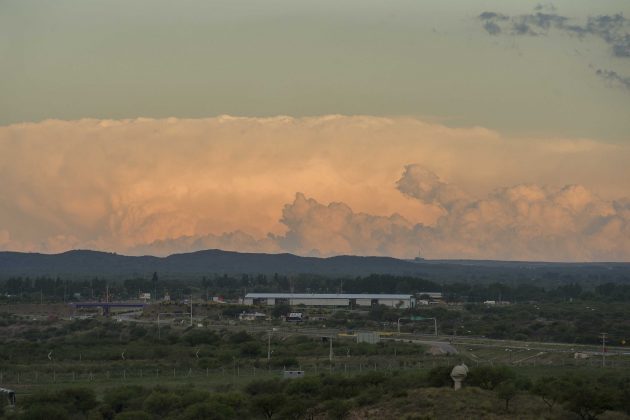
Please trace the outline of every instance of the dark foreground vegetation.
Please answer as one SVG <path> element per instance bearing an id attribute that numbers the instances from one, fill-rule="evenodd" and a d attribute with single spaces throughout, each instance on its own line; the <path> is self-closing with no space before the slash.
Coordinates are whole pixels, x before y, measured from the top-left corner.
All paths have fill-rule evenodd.
<path id="1" fill-rule="evenodd" d="M 19 408 L 13 410 L 3 407 L 5 419 L 119 419 L 227 419 L 240 418 L 283 419 L 404 418 L 408 419 L 457 418 L 561 418 L 570 419 L 623 418 L 630 415 L 630 378 L 619 375 L 565 374 L 559 377 L 543 376 L 535 380 L 504 367 L 479 367 L 471 369 L 463 389 L 457 392 L 450 389 L 451 381 L 449 377 L 451 365 L 424 372 L 370 372 L 353 376 L 321 374 L 294 380 L 269 379 L 252 381 L 239 389 L 228 386 L 209 387 L 188 385 L 173 388 L 162 386 L 122 386 L 107 388 L 98 393 L 91 388 L 77 387 L 35 391 L 20 401 Z"/>
<path id="2" fill-rule="evenodd" d="M 0 386 L 17 389 L 19 402 L 14 410 L 3 406 L 4 417 L 15 419 L 226 419 L 236 418 L 323 419 L 405 418 L 410 419 L 456 418 L 501 418 L 620 419 L 630 415 L 630 376 L 628 366 L 601 368 L 597 359 L 595 364 L 553 364 L 551 359 L 539 362 L 545 366 L 522 364 L 507 366 L 509 360 L 495 358 L 480 364 L 462 345 L 458 355 L 431 355 L 425 346 L 408 342 L 382 341 L 376 344 L 357 343 L 353 337 L 335 336 L 333 343 L 317 335 L 299 335 L 305 326 L 284 328 L 270 334 L 244 331 L 238 324 L 216 329 L 192 327 L 176 322 L 157 329 L 155 325 L 102 319 L 32 321 L 13 315 L 5 315 L 0 331 L 4 338 L 0 350 Z M 471 367 L 463 390 L 455 392 L 449 375 L 453 366 L 463 360 Z M 300 369 L 306 372 L 304 379 L 281 379 L 283 369 Z M 504 349 L 491 347 L 493 354 L 506 355 Z"/>
<path id="3" fill-rule="evenodd" d="M 242 275 L 210 274 L 189 279 L 164 278 L 157 273 L 118 280 L 100 278 L 12 277 L 0 281 L 0 386 L 18 390 L 18 406 L 14 409 L 2 406 L 3 417 L 19 419 L 192 419 L 255 418 L 301 419 L 428 418 L 616 419 L 629 417 L 630 379 L 626 347 L 630 337 L 630 283 L 623 273 L 611 269 L 603 273 L 586 271 L 576 276 L 562 271 L 536 271 L 530 279 L 519 274 L 502 278 L 491 270 L 479 278 L 456 276 L 447 283 L 413 276 L 324 277 L 311 275 Z M 385 307 L 329 308 L 242 306 L 237 299 L 252 291 L 306 292 L 413 293 L 420 300 L 428 299 L 422 292 L 442 292 L 444 300 L 408 309 Z M 150 292 L 154 298 L 141 314 L 113 313 L 111 318 L 101 317 L 96 310 L 73 310 L 69 303 L 84 300 L 136 300 L 139 292 Z M 453 392 L 449 375 L 453 365 L 464 360 L 471 368 L 463 390 Z M 457 347 L 457 355 L 438 353 L 425 336 L 434 333 L 435 318 L 442 342 Z M 355 331 L 380 331 L 384 338 L 376 344 L 356 343 Z M 306 321 L 295 326 L 282 320 L 288 312 L 303 312 Z M 284 369 L 305 370 L 305 379 L 279 379 Z M 239 321 L 239 314 L 254 311 L 264 314 L 259 321 Z M 612 351 L 605 359 L 600 352 L 602 331 Z M 194 323 L 189 318 L 190 298 L 193 302 Z M 220 296 L 229 303 L 217 303 L 211 298 Z M 161 301 L 168 293 L 170 302 Z"/>

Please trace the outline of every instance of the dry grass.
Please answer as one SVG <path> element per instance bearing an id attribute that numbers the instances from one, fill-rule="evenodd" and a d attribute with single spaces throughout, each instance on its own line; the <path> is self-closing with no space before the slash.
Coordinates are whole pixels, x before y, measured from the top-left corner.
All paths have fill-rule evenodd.
<path id="1" fill-rule="evenodd" d="M 567 413 L 559 409 L 550 411 L 544 403 L 537 397 L 521 393 L 510 402 L 510 411 L 505 411 L 505 402 L 498 399 L 494 392 L 470 387 L 456 392 L 449 388 L 427 388 L 410 390 L 406 396 L 382 401 L 376 404 L 353 410 L 348 418 L 353 420 L 364 419 L 403 419 L 407 420 L 444 419 L 546 419 L 566 418 Z"/>

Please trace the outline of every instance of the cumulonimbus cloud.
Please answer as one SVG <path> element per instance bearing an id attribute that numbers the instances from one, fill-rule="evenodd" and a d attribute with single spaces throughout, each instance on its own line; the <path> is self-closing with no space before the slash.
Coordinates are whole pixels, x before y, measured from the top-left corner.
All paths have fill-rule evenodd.
<path id="1" fill-rule="evenodd" d="M 533 138 L 503 138 L 499 133 L 479 127 L 453 128 L 412 118 L 326 116 L 306 118 L 241 118 L 224 116 L 204 119 L 161 119 L 49 121 L 0 127 L 0 249 L 53 252 L 76 248 L 89 248 L 137 254 L 164 254 L 210 248 L 319 255 L 351 254 L 441 257 L 571 260 L 628 260 L 628 203 L 615 198 L 628 195 L 628 147 L 583 139 Z M 579 183 L 581 187 L 560 187 Z"/>

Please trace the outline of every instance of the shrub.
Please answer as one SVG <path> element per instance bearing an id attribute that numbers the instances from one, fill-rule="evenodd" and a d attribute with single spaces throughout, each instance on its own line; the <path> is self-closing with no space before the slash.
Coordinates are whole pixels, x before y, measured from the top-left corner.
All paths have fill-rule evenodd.
<path id="1" fill-rule="evenodd" d="M 566 376 L 562 380 L 562 400 L 566 409 L 575 413 L 583 419 L 594 419 L 608 408 L 612 408 L 612 396 L 611 389 L 603 386 L 599 382 L 585 376 L 577 375 Z"/>
<path id="2" fill-rule="evenodd" d="M 471 386 L 476 386 L 488 390 L 492 390 L 502 382 L 516 379 L 516 375 L 513 371 L 506 367 L 500 366 L 497 367 L 483 366 L 481 367 L 471 368 L 466 380 L 466 383 Z"/>
<path id="3" fill-rule="evenodd" d="M 180 418 L 182 420 L 196 420 L 200 419 L 215 420 L 231 419 L 236 417 L 236 413 L 230 406 L 213 401 L 211 402 L 202 402 L 191 405 L 186 408 Z"/>
<path id="4" fill-rule="evenodd" d="M 249 341 L 253 341 L 255 339 L 249 334 L 244 330 L 233 334 L 229 337 L 229 341 L 235 344 L 241 344 Z"/>
<path id="5" fill-rule="evenodd" d="M 328 415 L 332 419 L 342 419 L 346 417 L 352 407 L 352 405 L 349 401 L 340 399 L 333 399 L 326 402 L 324 406 Z"/>
<path id="6" fill-rule="evenodd" d="M 197 346 L 201 344 L 214 344 L 218 342 L 219 338 L 217 334 L 211 331 L 199 330 L 200 329 L 195 329 L 189 331 L 183 338 L 184 342 L 191 346 Z"/>
<path id="7" fill-rule="evenodd" d="M 103 399 L 106 404 L 116 413 L 130 409 L 140 409 L 145 396 L 147 395 L 149 391 L 142 387 L 133 385 L 135 386 L 124 386 L 106 390 Z"/>
<path id="8" fill-rule="evenodd" d="M 21 418 L 24 420 L 39 420 L 43 419 L 50 420 L 65 420 L 70 417 L 68 412 L 59 404 L 47 403 L 42 404 L 36 404 L 27 408 Z"/>
<path id="9" fill-rule="evenodd" d="M 75 412 L 85 413 L 98 405 L 94 391 L 92 389 L 84 388 L 70 388 L 59 391 L 58 396 L 58 401 L 62 401 L 68 410 L 68 411 Z"/>
<path id="10" fill-rule="evenodd" d="M 145 400 L 143 404 L 143 409 L 153 414 L 162 416 L 180 407 L 181 405 L 181 397 L 170 392 L 158 391 L 153 391 Z"/>
<path id="11" fill-rule="evenodd" d="M 283 407 L 286 401 L 286 397 L 282 394 L 276 393 L 264 393 L 266 394 L 255 395 L 250 401 L 250 405 L 252 412 L 262 414 L 269 419 Z"/>
<path id="12" fill-rule="evenodd" d="M 505 410 L 509 412 L 509 404 L 512 399 L 517 395 L 518 391 L 515 383 L 511 380 L 507 380 L 500 383 L 496 386 L 496 390 L 498 398 L 505 401 Z"/>
<path id="13" fill-rule="evenodd" d="M 453 366 L 439 366 L 434 368 L 433 368 L 428 372 L 427 381 L 428 385 L 432 387 L 448 387 L 452 386 L 453 382 L 450 376 Z"/>
<path id="14" fill-rule="evenodd" d="M 272 379 L 270 380 L 259 380 L 250 382 L 245 388 L 245 391 L 250 395 L 254 396 L 262 394 L 278 393 L 282 392 L 286 384 L 286 382 L 279 379 Z"/>
<path id="15" fill-rule="evenodd" d="M 314 396 L 318 394 L 322 385 L 319 377 L 307 377 L 289 381 L 286 387 L 286 393 L 290 395 L 297 395 L 305 397 Z"/>
<path id="16" fill-rule="evenodd" d="M 243 343 L 240 347 L 240 354 L 244 357 L 255 357 L 261 355 L 262 352 L 260 344 L 252 341 L 253 342 L 247 342 Z"/>
<path id="17" fill-rule="evenodd" d="M 117 414 L 114 419 L 117 420 L 151 420 L 152 418 L 149 414 L 143 411 L 138 410 L 134 410 L 132 411 L 128 411 Z"/>

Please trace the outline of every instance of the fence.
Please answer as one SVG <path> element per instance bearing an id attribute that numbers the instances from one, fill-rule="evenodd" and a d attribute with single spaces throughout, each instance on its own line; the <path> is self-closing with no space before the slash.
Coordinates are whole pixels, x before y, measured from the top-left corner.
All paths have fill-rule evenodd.
<path id="1" fill-rule="evenodd" d="M 422 359 L 413 361 L 349 363 L 339 362 L 319 364 L 306 364 L 298 366 L 288 366 L 281 368 L 259 368 L 251 366 L 240 366 L 237 362 L 229 366 L 203 369 L 188 367 L 132 368 L 116 368 L 94 371 L 79 370 L 71 371 L 58 371 L 54 369 L 30 370 L 0 370 L 0 385 L 11 386 L 19 385 L 88 383 L 92 382 L 119 383 L 129 381 L 142 381 L 153 382 L 171 380 L 177 381 L 196 380 L 229 381 L 239 378 L 269 377 L 274 376 L 281 377 L 283 370 L 287 368 L 294 368 L 305 371 L 305 375 L 325 373 L 352 375 L 374 371 L 384 372 L 405 371 L 423 371 L 440 366 L 452 366 L 460 361 L 456 358 Z M 504 361 L 480 360 L 465 360 L 470 367 L 483 366 L 534 366 L 562 368 L 571 367 L 602 368 L 602 359 L 591 358 L 582 360 L 562 360 L 562 364 L 556 361 L 531 359 L 520 363 L 508 363 Z M 606 360 L 605 369 L 630 369 L 630 360 Z"/>

